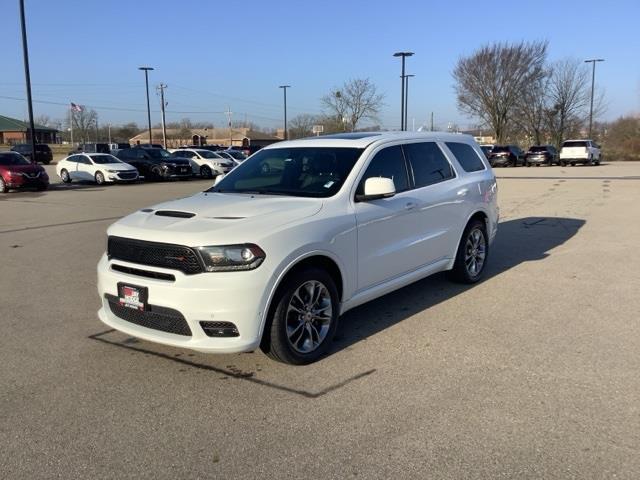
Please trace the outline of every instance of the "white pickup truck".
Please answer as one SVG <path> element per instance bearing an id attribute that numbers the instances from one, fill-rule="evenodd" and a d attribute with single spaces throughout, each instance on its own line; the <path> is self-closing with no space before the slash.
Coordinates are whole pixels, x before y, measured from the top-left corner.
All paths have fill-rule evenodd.
<path id="1" fill-rule="evenodd" d="M 601 153 L 599 145 L 588 139 L 581 139 L 579 140 L 568 140 L 563 143 L 560 153 L 560 165 L 564 166 L 568 164 L 573 166 L 579 163 L 591 165 L 600 165 Z"/>

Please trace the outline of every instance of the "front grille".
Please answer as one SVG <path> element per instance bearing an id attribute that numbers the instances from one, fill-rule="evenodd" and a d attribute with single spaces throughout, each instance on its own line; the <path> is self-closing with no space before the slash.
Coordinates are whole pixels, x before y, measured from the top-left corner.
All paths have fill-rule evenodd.
<path id="1" fill-rule="evenodd" d="M 179 270 L 186 274 L 194 274 L 203 272 L 204 269 L 194 250 L 185 246 L 137 240 L 113 236 L 108 237 L 108 255 L 110 259 L 117 259 L 139 264 L 165 268 Z"/>
<path id="2" fill-rule="evenodd" d="M 212 337 L 238 337 L 239 333 L 237 328 L 234 323 L 229 322 L 215 321 L 199 321 L 200 324 L 204 331 L 207 336 Z"/>
<path id="3" fill-rule="evenodd" d="M 105 297 L 113 314 L 119 318 L 128 322 L 144 327 L 178 335 L 189 336 L 193 335 L 183 315 L 178 311 L 170 308 L 148 305 L 146 311 L 141 311 L 120 305 L 118 297 L 106 293 Z"/>
<path id="4" fill-rule="evenodd" d="M 133 179 L 137 177 L 137 173 L 135 172 L 118 172 L 118 176 L 122 179 Z"/>

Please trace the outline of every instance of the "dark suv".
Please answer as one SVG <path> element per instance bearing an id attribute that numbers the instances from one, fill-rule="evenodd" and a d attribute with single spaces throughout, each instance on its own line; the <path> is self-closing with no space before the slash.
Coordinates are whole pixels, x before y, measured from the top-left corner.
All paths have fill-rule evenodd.
<path id="1" fill-rule="evenodd" d="M 555 147 L 551 145 L 534 145 L 529 148 L 525 155 L 525 166 L 535 165 L 538 166 L 542 164 L 552 165 L 560 163 L 558 153 Z"/>
<path id="2" fill-rule="evenodd" d="M 45 164 L 49 164 L 53 160 L 53 156 L 52 151 L 47 144 L 36 144 L 36 154 L 34 160 L 32 153 L 32 144 L 17 144 L 11 148 L 11 152 L 12 151 L 19 153 L 31 161 L 39 162 Z"/>
<path id="3" fill-rule="evenodd" d="M 185 159 L 175 158 L 166 150 L 159 148 L 136 147 L 132 148 L 118 150 L 115 156 L 124 162 L 134 166 L 138 171 L 140 176 L 144 176 L 146 180 L 167 180 L 173 178 L 190 178 L 192 175 L 192 168 L 190 162 Z"/>
<path id="4" fill-rule="evenodd" d="M 523 151 L 516 145 L 495 145 L 489 155 L 489 160 L 492 167 L 501 166 L 518 166 L 518 164 L 525 165 L 525 156 Z"/>

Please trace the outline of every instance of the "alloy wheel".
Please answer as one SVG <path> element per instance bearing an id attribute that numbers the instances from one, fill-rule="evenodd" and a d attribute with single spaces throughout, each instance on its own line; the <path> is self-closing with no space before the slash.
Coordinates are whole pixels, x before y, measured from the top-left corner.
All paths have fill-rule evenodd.
<path id="1" fill-rule="evenodd" d="M 286 336 L 289 344 L 298 353 L 307 354 L 316 350 L 324 341 L 330 328 L 333 316 L 332 301 L 328 288 L 321 282 L 314 280 L 309 280 L 298 287 L 291 296 L 286 312 Z"/>
<path id="2" fill-rule="evenodd" d="M 468 273 L 471 277 L 477 277 L 481 272 L 483 268 L 486 256 L 486 241 L 484 233 L 480 228 L 474 228 L 469 234 L 465 246 L 465 255 L 464 259 L 466 268 Z"/>

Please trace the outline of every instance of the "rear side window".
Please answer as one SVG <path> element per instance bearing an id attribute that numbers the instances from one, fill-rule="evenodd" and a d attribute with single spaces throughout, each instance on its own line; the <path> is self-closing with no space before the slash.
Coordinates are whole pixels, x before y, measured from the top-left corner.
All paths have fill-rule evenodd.
<path id="1" fill-rule="evenodd" d="M 406 144 L 403 147 L 413 171 L 415 187 L 419 188 L 438 183 L 454 177 L 454 174 L 451 166 L 437 144 L 433 142 L 418 143 Z"/>
<path id="2" fill-rule="evenodd" d="M 563 143 L 562 147 L 587 147 L 588 145 L 586 141 L 568 141 Z"/>
<path id="3" fill-rule="evenodd" d="M 400 146 L 392 146 L 379 151 L 371 161 L 357 189 L 357 194 L 364 194 L 364 184 L 367 178 L 378 177 L 392 178 L 397 193 L 407 190 L 409 186 L 406 166 L 402 150 Z"/>
<path id="4" fill-rule="evenodd" d="M 469 145 L 464 143 L 450 142 L 446 142 L 446 145 L 456 158 L 462 167 L 467 172 L 472 172 L 484 170 L 484 164 L 474 149 Z"/>

